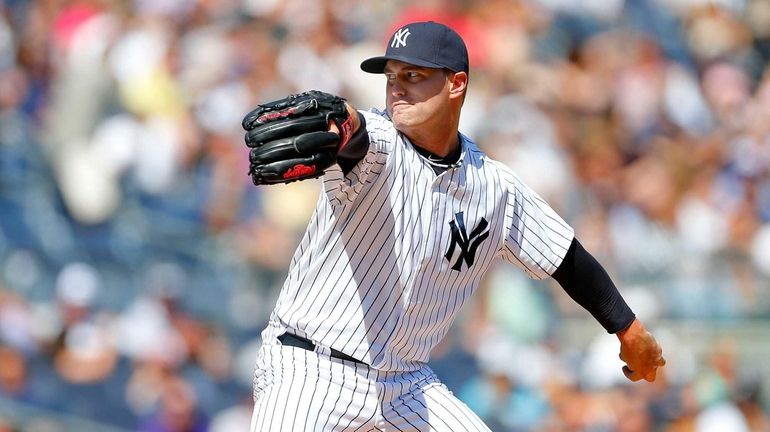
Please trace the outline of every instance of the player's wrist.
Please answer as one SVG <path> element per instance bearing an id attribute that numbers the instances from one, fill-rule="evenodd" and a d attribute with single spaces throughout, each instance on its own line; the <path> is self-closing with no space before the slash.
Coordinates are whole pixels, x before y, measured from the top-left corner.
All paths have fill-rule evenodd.
<path id="1" fill-rule="evenodd" d="M 647 332 L 644 326 L 638 319 L 634 317 L 629 324 L 620 330 L 615 333 L 618 338 L 622 341 L 630 338 L 641 333 Z"/>
<path id="2" fill-rule="evenodd" d="M 347 111 L 347 118 L 337 123 L 338 132 L 340 136 L 340 143 L 338 152 L 344 148 L 360 127 L 360 122 L 358 112 L 349 104 L 345 101 L 345 107 Z"/>

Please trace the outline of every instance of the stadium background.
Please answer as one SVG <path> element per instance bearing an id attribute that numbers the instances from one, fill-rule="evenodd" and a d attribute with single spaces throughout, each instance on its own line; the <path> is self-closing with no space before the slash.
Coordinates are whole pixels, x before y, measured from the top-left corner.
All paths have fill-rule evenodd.
<path id="1" fill-rule="evenodd" d="M 629 384 L 621 376 L 616 342 L 550 282 L 531 282 L 513 268 L 497 268 L 434 355 L 432 365 L 447 384 L 497 431 L 770 431 L 770 361 L 770 0 L 436 0 L 432 1 L 276 0 L 0 0 L 0 431 L 247 431 L 253 362 L 258 339 L 318 191 L 316 182 L 260 189 L 250 186 L 239 120 L 257 102 L 315 88 L 345 96 L 358 107 L 383 106 L 383 78 L 358 71 L 360 59 L 380 53 L 391 29 L 403 22 L 433 18 L 453 26 L 466 38 L 471 54 L 471 80 L 461 128 L 492 155 L 510 165 L 575 227 L 582 242 L 605 264 L 633 308 L 661 340 L 669 364 L 656 384 Z"/>

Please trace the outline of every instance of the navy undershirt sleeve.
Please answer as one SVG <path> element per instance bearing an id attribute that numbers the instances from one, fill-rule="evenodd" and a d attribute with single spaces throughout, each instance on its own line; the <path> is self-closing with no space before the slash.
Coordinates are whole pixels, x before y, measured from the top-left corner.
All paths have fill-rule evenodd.
<path id="1" fill-rule="evenodd" d="M 360 126 L 350 139 L 343 149 L 338 153 L 337 162 L 345 175 L 347 175 L 357 163 L 363 159 L 367 152 L 369 147 L 369 136 L 366 130 L 366 122 L 364 117 L 359 111 L 358 115 L 360 122 Z"/>
<path id="2" fill-rule="evenodd" d="M 551 276 L 558 282 L 571 298 L 584 308 L 610 333 L 615 333 L 628 327 L 636 317 L 621 295 L 605 270 L 590 253 L 585 250 L 576 238 L 574 238 L 567 253 L 562 262 Z"/>

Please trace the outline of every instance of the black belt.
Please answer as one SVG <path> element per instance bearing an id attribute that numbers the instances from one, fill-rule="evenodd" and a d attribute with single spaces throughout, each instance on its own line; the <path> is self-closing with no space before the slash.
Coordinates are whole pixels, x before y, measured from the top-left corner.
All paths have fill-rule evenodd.
<path id="1" fill-rule="evenodd" d="M 308 339 L 289 333 L 284 333 L 277 338 L 281 343 L 283 345 L 296 347 L 310 351 L 315 351 L 315 343 Z M 354 358 L 337 350 L 330 348 L 330 356 L 338 359 L 350 361 L 363 364 L 362 362 Z"/>

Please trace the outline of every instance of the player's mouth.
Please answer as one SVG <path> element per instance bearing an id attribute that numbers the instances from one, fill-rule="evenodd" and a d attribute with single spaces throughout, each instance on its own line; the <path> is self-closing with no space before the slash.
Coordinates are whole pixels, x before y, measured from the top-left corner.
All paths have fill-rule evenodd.
<path id="1" fill-rule="evenodd" d="M 412 105 L 408 103 L 403 101 L 398 101 L 400 102 L 395 102 L 391 104 L 391 112 L 394 112 L 398 110 L 402 110 L 407 108 L 411 106 Z"/>

